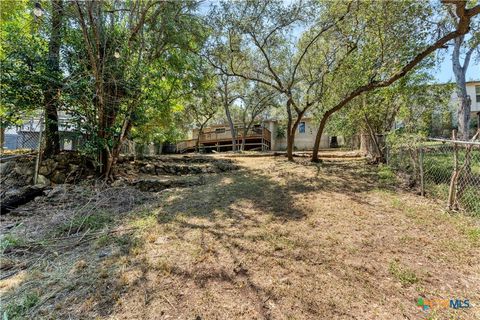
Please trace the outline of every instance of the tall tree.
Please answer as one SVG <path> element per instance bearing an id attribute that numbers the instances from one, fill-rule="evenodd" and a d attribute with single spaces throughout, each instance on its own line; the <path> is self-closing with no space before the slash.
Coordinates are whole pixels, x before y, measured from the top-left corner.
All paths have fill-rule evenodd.
<path id="1" fill-rule="evenodd" d="M 355 44 L 347 41 L 353 47 L 344 51 L 335 45 L 315 46 L 324 34 L 335 27 L 338 22 L 346 18 L 352 9 L 351 2 L 337 6 L 337 10 L 328 10 L 320 11 L 323 18 L 320 22 L 314 25 L 305 36 L 300 39 L 296 28 L 304 28 L 313 24 L 312 13 L 317 13 L 317 7 L 311 3 L 301 1 L 286 5 L 283 1 L 271 0 L 269 1 L 221 2 L 220 6 L 214 7 L 210 15 L 215 17 L 212 22 L 212 28 L 220 31 L 218 35 L 211 40 L 215 43 L 212 47 L 217 48 L 215 54 L 221 54 L 229 59 L 225 67 L 211 58 L 210 62 L 225 75 L 238 77 L 265 85 L 277 91 L 283 98 L 287 116 L 287 155 L 289 160 L 293 160 L 294 143 L 296 131 L 301 120 L 307 111 L 317 103 L 323 89 L 323 82 L 326 75 L 336 68 L 342 61 L 342 57 L 350 53 Z M 326 58 L 323 64 L 318 64 L 318 68 L 314 71 L 305 66 L 306 58 L 313 49 L 322 50 L 322 57 Z M 338 59 L 331 59 L 332 55 Z M 327 2 L 325 6 L 331 5 Z"/>
<path id="2" fill-rule="evenodd" d="M 232 142 L 232 152 L 237 150 L 236 140 L 237 142 L 237 136 L 235 127 L 230 108 L 232 104 L 238 99 L 241 98 L 241 94 L 239 86 L 242 84 L 238 79 L 237 81 L 232 77 L 225 75 L 221 74 L 217 77 L 219 78 L 219 82 L 217 86 L 217 93 L 219 94 L 220 98 L 229 126 L 231 134 Z"/>
<path id="3" fill-rule="evenodd" d="M 198 20 L 191 13 L 195 8 L 195 2 L 182 2 L 166 1 L 146 2 L 132 1 L 128 2 L 116 1 L 75 1 L 76 19 L 81 31 L 81 41 L 77 43 L 78 51 L 85 50 L 86 60 L 80 55 L 81 64 L 80 71 L 91 78 L 90 89 L 93 94 L 93 115 L 90 119 L 94 121 L 91 127 L 95 132 L 95 139 L 90 139 L 98 144 L 102 174 L 107 178 L 111 177 L 123 143 L 127 138 L 138 115 L 142 110 L 142 105 L 150 90 L 146 86 L 150 78 L 158 76 L 158 70 L 154 67 L 161 66 L 163 61 L 182 69 L 188 60 L 192 59 L 203 40 L 203 29 Z M 183 68 L 178 78 L 183 79 L 189 72 L 188 68 Z"/>
<path id="4" fill-rule="evenodd" d="M 351 136 L 361 134 L 361 148 L 374 162 L 384 162 L 386 158 L 386 137 L 395 129 L 395 125 L 399 125 L 399 131 L 411 134 L 428 135 L 432 129 L 433 121 L 442 122 L 438 118 L 447 112 L 450 99 L 451 85 L 432 85 L 427 83 L 433 78 L 425 71 L 417 72 L 408 75 L 389 87 L 377 89 L 373 91 L 364 93 L 351 101 L 352 107 L 344 110 L 333 116 L 328 126 L 328 131 L 345 136 Z"/>
<path id="5" fill-rule="evenodd" d="M 0 1 L 0 48 L 0 150 L 3 150 L 5 128 L 21 124 L 26 117 L 32 115 L 34 111 L 43 107 L 43 98 L 44 60 L 46 53 L 46 44 L 37 30 L 40 24 L 35 22 L 34 16 L 29 11 L 30 4 L 26 1 Z"/>
<path id="6" fill-rule="evenodd" d="M 243 102 L 240 107 L 240 117 L 242 124 L 242 136 L 241 151 L 245 150 L 246 137 L 253 124 L 257 121 L 261 120 L 260 117 L 262 113 L 266 112 L 269 108 L 276 107 L 278 103 L 276 100 L 277 98 L 276 92 L 270 88 L 258 83 L 254 83 L 246 89 L 246 93 L 241 98 Z"/>
<path id="7" fill-rule="evenodd" d="M 198 130 L 195 147 L 197 152 L 199 151 L 200 143 L 202 134 L 205 127 L 209 121 L 211 121 L 223 106 L 222 100 L 219 96 L 215 94 L 215 88 L 212 88 L 210 92 L 206 91 L 202 96 L 197 98 L 195 103 L 188 105 L 185 110 L 187 114 L 193 121 L 197 127 Z"/>
<path id="8" fill-rule="evenodd" d="M 50 157 L 56 154 L 60 151 L 58 112 L 60 101 L 60 95 L 62 84 L 62 72 L 60 69 L 60 51 L 63 26 L 64 5 L 63 0 L 51 0 L 51 25 L 46 68 L 46 78 L 44 92 L 45 131 L 45 142 L 44 157 Z"/>
<path id="9" fill-rule="evenodd" d="M 380 55 L 376 55 L 366 50 L 366 57 L 356 60 L 369 68 L 365 78 L 359 78 L 360 81 L 354 81 L 345 91 L 335 103 L 325 109 L 317 133 L 312 157 L 312 161 L 317 162 L 320 140 L 328 120 L 332 115 L 347 106 L 350 101 L 364 93 L 379 88 L 386 87 L 403 77 L 422 62 L 427 57 L 438 49 L 443 47 L 450 41 L 469 32 L 472 18 L 480 14 L 480 4 L 467 9 L 467 1 L 443 0 L 444 5 L 454 5 L 456 21 L 454 30 L 449 30 L 440 35 L 436 40 L 429 44 L 428 40 L 439 30 L 434 29 L 430 32 L 424 32 L 432 29 L 420 22 L 414 23 L 416 19 L 412 19 L 412 9 L 415 14 L 417 22 L 419 17 L 427 22 L 426 17 L 421 18 L 419 6 L 428 6 L 430 3 L 388 2 L 368 2 L 366 9 L 371 12 L 367 16 L 369 23 L 362 24 L 365 28 L 356 29 L 364 35 L 362 39 L 368 40 L 369 33 L 374 36 L 369 39 L 376 38 L 376 42 L 372 41 L 373 48 L 380 47 Z M 400 40 L 394 30 L 401 30 L 404 37 L 417 37 L 418 44 L 409 50 L 399 51 L 397 50 L 405 45 L 394 40 Z M 392 24 L 379 29 L 379 34 L 375 30 L 375 26 L 383 24 L 372 23 L 372 17 L 381 17 L 386 14 Z M 394 57 L 384 54 L 389 51 L 396 54 L 400 51 L 404 53 L 400 61 Z M 400 22 L 407 26 L 412 28 L 397 28 Z M 381 6 L 394 6 L 389 11 Z M 374 4 L 380 6 L 377 11 L 370 11 L 375 8 Z M 368 32 L 373 25 L 372 31 Z"/>
<path id="10" fill-rule="evenodd" d="M 452 66 L 456 84 L 456 91 L 458 102 L 457 110 L 458 128 L 458 138 L 466 140 L 470 138 L 469 132 L 470 126 L 471 100 L 470 96 L 467 94 L 466 83 L 466 73 L 473 53 L 479 48 L 480 42 L 480 35 L 479 31 L 480 25 L 480 19 L 475 19 L 477 20 L 473 28 L 475 31 L 467 42 L 465 38 L 467 36 L 464 34 L 457 37 L 453 40 Z M 455 13 L 451 10 L 449 10 L 449 14 L 453 22 L 457 23 Z M 462 52 L 464 53 L 463 58 L 463 65 L 462 62 Z"/>

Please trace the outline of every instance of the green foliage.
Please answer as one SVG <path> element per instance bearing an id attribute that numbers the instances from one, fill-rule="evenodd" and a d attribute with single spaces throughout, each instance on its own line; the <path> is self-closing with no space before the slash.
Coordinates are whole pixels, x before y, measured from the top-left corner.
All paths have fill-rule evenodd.
<path id="1" fill-rule="evenodd" d="M 106 167 L 118 156 L 121 144 L 127 139 L 148 143 L 174 142 L 185 137 L 187 129 L 214 118 L 212 114 L 222 106 L 231 105 L 234 120 L 246 123 L 260 119 L 262 114 L 271 115 L 277 105 L 286 105 L 283 116 L 292 118 L 312 112 L 319 118 L 359 87 L 388 79 L 430 43 L 438 30 L 431 20 L 436 17 L 437 6 L 427 1 L 308 1 L 304 2 L 266 1 L 224 1 L 213 4 L 208 17 L 202 17 L 196 1 L 123 1 L 65 2 L 64 23 L 61 31 L 60 64 L 61 74 L 45 67 L 51 28 L 50 2 L 41 2 L 45 15 L 37 18 L 32 13 L 33 1 L 1 1 L 0 60 L 2 71 L 0 87 L 0 123 L 2 127 L 18 123 L 24 117 L 44 104 L 44 90 L 63 79 L 58 89 L 58 99 L 61 109 L 73 117 L 72 124 L 83 138 L 82 153 L 93 156 Z M 367 126 L 379 134 L 389 131 L 394 122 L 401 122 L 406 133 L 427 132 L 438 123 L 445 122 L 434 131 L 450 126 L 446 111 L 434 109 L 433 104 L 444 100 L 445 87 L 425 85 L 429 80 L 424 71 L 433 66 L 436 60 L 428 56 L 409 77 L 388 88 L 374 91 L 350 102 L 350 110 L 342 111 L 327 128 L 331 134 L 353 135 Z M 239 85 L 224 99 L 218 88 L 221 83 L 214 71 L 238 81 Z M 271 103 L 255 103 L 274 93 L 275 97 Z M 230 99 L 237 95 L 244 95 L 243 101 L 234 103 Z"/>
<path id="2" fill-rule="evenodd" d="M 285 138 L 286 132 L 286 128 L 287 128 L 285 124 L 281 124 L 279 123 L 276 130 L 276 137 L 279 139 Z"/>
<path id="3" fill-rule="evenodd" d="M 448 106 L 452 89 L 452 85 L 430 85 L 431 77 L 422 70 L 411 74 L 390 87 L 375 90 L 353 100 L 349 108 L 335 115 L 329 125 L 329 132 L 348 137 L 359 133 L 372 131 L 377 134 L 389 133 L 396 126 L 395 135 L 389 139 L 395 138 L 402 134 L 436 135 L 445 128 L 451 128 L 451 114 Z"/>
<path id="4" fill-rule="evenodd" d="M 389 166 L 384 165 L 380 165 L 378 169 L 378 175 L 380 182 L 384 185 L 394 185 L 396 182 L 396 176 L 395 174 Z"/>
<path id="5" fill-rule="evenodd" d="M 27 1 L 1 1 L 1 21 L 2 27 L 0 31 L 0 67 L 1 71 L 0 92 L 0 127 L 4 128 L 10 125 L 19 124 L 23 118 L 42 106 L 43 98 L 43 84 L 45 76 L 45 66 L 44 57 L 47 49 L 45 40 L 36 31 L 37 23 L 27 11 Z"/>

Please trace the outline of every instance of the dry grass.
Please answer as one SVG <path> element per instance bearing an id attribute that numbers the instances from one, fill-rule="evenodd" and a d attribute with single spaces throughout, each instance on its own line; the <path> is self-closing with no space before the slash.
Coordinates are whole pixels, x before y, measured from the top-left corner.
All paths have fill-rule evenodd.
<path id="1" fill-rule="evenodd" d="M 144 201 L 141 207 L 132 207 L 129 212 L 117 217 L 88 241 L 42 257 L 37 264 L 2 281 L 1 288 L 6 304 L 24 318 L 183 319 L 478 319 L 480 315 L 479 221 L 469 217 L 449 214 L 443 211 L 440 205 L 423 198 L 388 188 L 380 181 L 376 170 L 360 161 L 340 159 L 315 165 L 302 158 L 291 164 L 282 157 L 239 157 L 234 160 L 244 169 L 226 173 L 206 175 L 206 185 L 166 190 Z M 415 303 L 420 296 L 430 299 L 469 299 L 475 307 L 463 310 L 450 309 L 422 311 Z M 6 257 L 19 263 L 33 256 L 44 254 L 44 249 Z M 44 213 L 43 221 L 48 221 L 48 214 Z M 23 224 L 35 223 L 26 219 Z"/>

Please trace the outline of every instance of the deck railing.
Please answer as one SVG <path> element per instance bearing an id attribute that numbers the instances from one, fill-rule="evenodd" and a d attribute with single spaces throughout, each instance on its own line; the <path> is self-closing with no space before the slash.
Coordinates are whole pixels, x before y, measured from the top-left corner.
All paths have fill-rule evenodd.
<path id="1" fill-rule="evenodd" d="M 225 129 L 223 130 L 216 130 L 204 131 L 200 136 L 200 143 L 206 142 L 210 142 L 228 140 L 232 140 L 231 129 Z M 269 141 L 271 136 L 270 131 L 266 128 L 252 128 L 248 130 L 248 131 L 245 137 L 250 138 L 263 138 Z M 237 140 L 243 139 L 244 131 L 243 133 L 243 128 L 235 128 L 235 136 Z"/>
<path id="2" fill-rule="evenodd" d="M 232 141 L 231 129 L 225 129 L 223 130 L 214 130 L 204 131 L 200 136 L 199 144 L 203 144 L 227 141 Z M 264 140 L 269 143 L 271 142 L 271 132 L 266 128 L 250 128 L 245 136 L 245 138 L 249 139 L 256 138 Z M 177 143 L 177 149 L 180 151 L 194 148 L 197 141 L 197 136 L 193 139 L 181 141 Z M 243 128 L 235 128 L 235 137 L 236 143 L 241 144 L 244 135 Z M 262 145 L 264 142 L 262 140 Z"/>

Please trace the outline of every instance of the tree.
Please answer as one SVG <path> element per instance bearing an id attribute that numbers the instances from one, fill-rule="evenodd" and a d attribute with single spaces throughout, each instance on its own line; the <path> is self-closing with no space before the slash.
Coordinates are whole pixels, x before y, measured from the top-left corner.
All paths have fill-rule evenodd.
<path id="1" fill-rule="evenodd" d="M 338 5 L 336 10 L 324 10 L 322 14 L 322 20 L 310 29 L 308 33 L 300 40 L 295 35 L 294 29 L 312 24 L 312 19 L 306 18 L 316 11 L 317 7 L 308 3 L 298 2 L 287 6 L 281 1 L 272 0 L 261 2 L 254 1 L 238 2 L 222 2 L 219 7 L 214 7 L 209 15 L 215 17 L 211 23 L 213 28 L 220 31 L 212 40 L 215 51 L 207 56 L 218 55 L 228 59 L 226 67 L 210 58 L 210 62 L 225 75 L 238 77 L 265 85 L 277 91 L 283 98 L 288 118 L 287 125 L 287 155 L 289 160 L 293 160 L 293 149 L 296 130 L 302 118 L 309 109 L 316 104 L 322 95 L 323 87 L 323 82 L 327 74 L 331 72 L 340 65 L 343 57 L 351 52 L 355 44 L 348 42 L 353 47 L 342 51 L 337 45 L 315 46 L 321 37 L 347 16 L 351 9 L 351 4 Z M 314 70 L 304 66 L 308 53 L 315 48 L 321 50 L 326 60 Z M 338 59 L 329 59 L 333 55 Z M 326 2 L 325 6 L 331 5 Z"/>
<path id="2" fill-rule="evenodd" d="M 242 122 L 242 127 L 243 131 L 242 138 L 241 151 L 245 150 L 246 137 L 254 122 L 259 121 L 259 116 L 269 108 L 275 106 L 277 102 L 276 100 L 277 96 L 275 91 L 270 88 L 258 83 L 254 83 L 247 90 L 246 94 L 241 99 L 243 103 L 240 107 L 240 118 Z"/>
<path id="3" fill-rule="evenodd" d="M 75 48 L 73 53 L 80 62 L 75 71 L 93 80 L 84 84 L 93 95 L 90 99 L 93 105 L 92 112 L 83 112 L 82 116 L 89 114 L 90 122 L 89 126 L 95 134 L 94 138 L 90 137 L 99 150 L 99 159 L 102 174 L 107 178 L 111 177 L 122 146 L 142 110 L 141 106 L 149 92 L 147 79 L 158 76 L 157 66 L 164 66 L 163 62 L 181 69 L 185 67 L 186 61 L 193 59 L 203 40 L 203 29 L 197 18 L 190 14 L 195 7 L 194 2 L 127 2 L 109 1 L 101 2 L 93 1 L 89 2 L 75 1 L 76 13 L 75 21 L 80 26 L 81 34 L 80 42 L 73 36 Z M 183 69 L 180 78 L 189 73 L 189 69 Z M 86 51 L 86 60 L 78 54 Z M 87 100 L 84 105 L 89 106 Z"/>
<path id="4" fill-rule="evenodd" d="M 234 81 L 233 77 L 228 76 L 220 74 L 218 77 L 219 82 L 217 86 L 217 92 L 220 98 L 230 129 L 232 141 L 232 151 L 236 151 L 236 142 L 237 138 L 236 135 L 236 131 L 232 117 L 230 107 L 237 99 L 241 98 L 241 95 L 239 86 L 241 85 L 240 81 Z"/>
<path id="5" fill-rule="evenodd" d="M 479 30 L 480 26 L 478 18 L 476 24 L 473 28 L 475 31 L 469 41 L 465 41 L 465 34 L 459 36 L 453 39 L 452 66 L 456 82 L 456 92 L 458 100 L 457 116 L 458 122 L 458 138 L 466 140 L 469 140 L 470 136 L 469 134 L 470 124 L 471 101 L 470 97 L 467 93 L 466 86 L 466 73 L 473 53 L 479 48 L 480 40 Z M 456 22 L 456 14 L 451 10 L 448 11 L 452 21 Z M 461 60 L 462 51 L 464 51 L 463 62 L 463 66 Z"/>
<path id="6" fill-rule="evenodd" d="M 51 0 L 51 25 L 46 66 L 46 77 L 44 92 L 45 129 L 45 142 L 44 157 L 50 157 L 56 154 L 60 151 L 60 146 L 58 120 L 58 111 L 60 104 L 60 95 L 62 84 L 62 76 L 60 68 L 60 50 L 63 25 L 64 5 L 63 0 Z"/>
<path id="7" fill-rule="evenodd" d="M 316 138 L 312 157 L 312 161 L 318 161 L 318 153 L 321 137 L 328 119 L 335 113 L 347 106 L 350 101 L 364 93 L 379 88 L 386 87 L 403 77 L 437 49 L 442 48 L 450 41 L 469 32 L 472 18 L 480 13 L 480 4 L 467 9 L 467 1 L 443 0 L 444 5 L 453 5 L 455 9 L 455 15 L 457 19 L 456 27 L 442 35 L 431 44 L 426 44 L 431 36 L 425 29 L 429 31 L 428 25 L 419 25 L 404 19 L 411 19 L 413 9 L 417 18 L 421 18 L 421 10 L 418 10 L 418 6 L 429 5 L 425 3 L 412 4 L 405 2 L 380 2 L 380 6 L 400 5 L 395 9 L 379 8 L 373 11 L 375 2 L 366 7 L 371 14 L 379 13 L 381 18 L 383 14 L 389 14 L 391 23 L 390 28 L 378 28 L 379 32 L 372 30 L 370 38 L 368 26 L 384 25 L 379 22 L 374 24 L 370 19 L 369 24 L 364 24 L 365 28 L 356 29 L 364 35 L 362 39 L 366 40 L 375 38 L 382 41 L 372 42 L 373 48 L 380 46 L 380 55 L 373 55 L 367 50 L 363 59 L 357 59 L 369 68 L 367 80 L 356 81 L 341 95 L 339 100 L 326 109 L 322 116 Z M 416 40 L 421 40 L 415 47 L 405 51 L 401 61 L 397 61 L 386 55 L 384 48 L 395 48 L 391 52 L 402 52 L 401 47 L 405 44 L 393 40 L 399 40 L 398 35 L 388 30 L 401 30 L 401 35 L 410 37 L 414 35 L 421 37 Z M 409 28 L 398 28 L 398 23 L 406 23 L 414 29 L 409 31 Z M 373 65 L 366 64 L 373 61 Z M 406 4 L 408 8 L 402 7 Z M 394 62 L 393 66 L 388 64 Z"/>
<path id="8" fill-rule="evenodd" d="M 0 31 L 0 66 L 1 70 L 0 93 L 0 149 L 3 150 L 4 138 L 4 131 L 9 126 L 21 124 L 22 120 L 36 110 L 42 108 L 43 98 L 44 59 L 46 51 L 46 43 L 36 31 L 39 25 L 32 14 L 28 12 L 28 1 L 0 1 L 0 20 L 2 27 Z"/>
<path id="9" fill-rule="evenodd" d="M 417 71 L 408 75 L 389 87 L 377 89 L 363 94 L 351 101 L 351 107 L 333 116 L 328 127 L 330 132 L 335 132 L 345 136 L 360 135 L 361 148 L 375 162 L 384 162 L 386 158 L 386 139 L 389 134 L 397 125 L 402 133 L 426 135 L 432 130 L 433 121 L 445 111 L 448 112 L 451 85 L 432 85 L 427 83 L 432 79 L 425 70 L 421 72 Z"/>
<path id="10" fill-rule="evenodd" d="M 210 93 L 207 91 L 203 96 L 198 98 L 196 103 L 187 106 L 186 111 L 198 128 L 198 134 L 196 138 L 196 151 L 199 151 L 200 140 L 205 126 L 218 112 L 223 105 L 221 100 L 215 93 L 215 89 L 211 89 Z"/>

